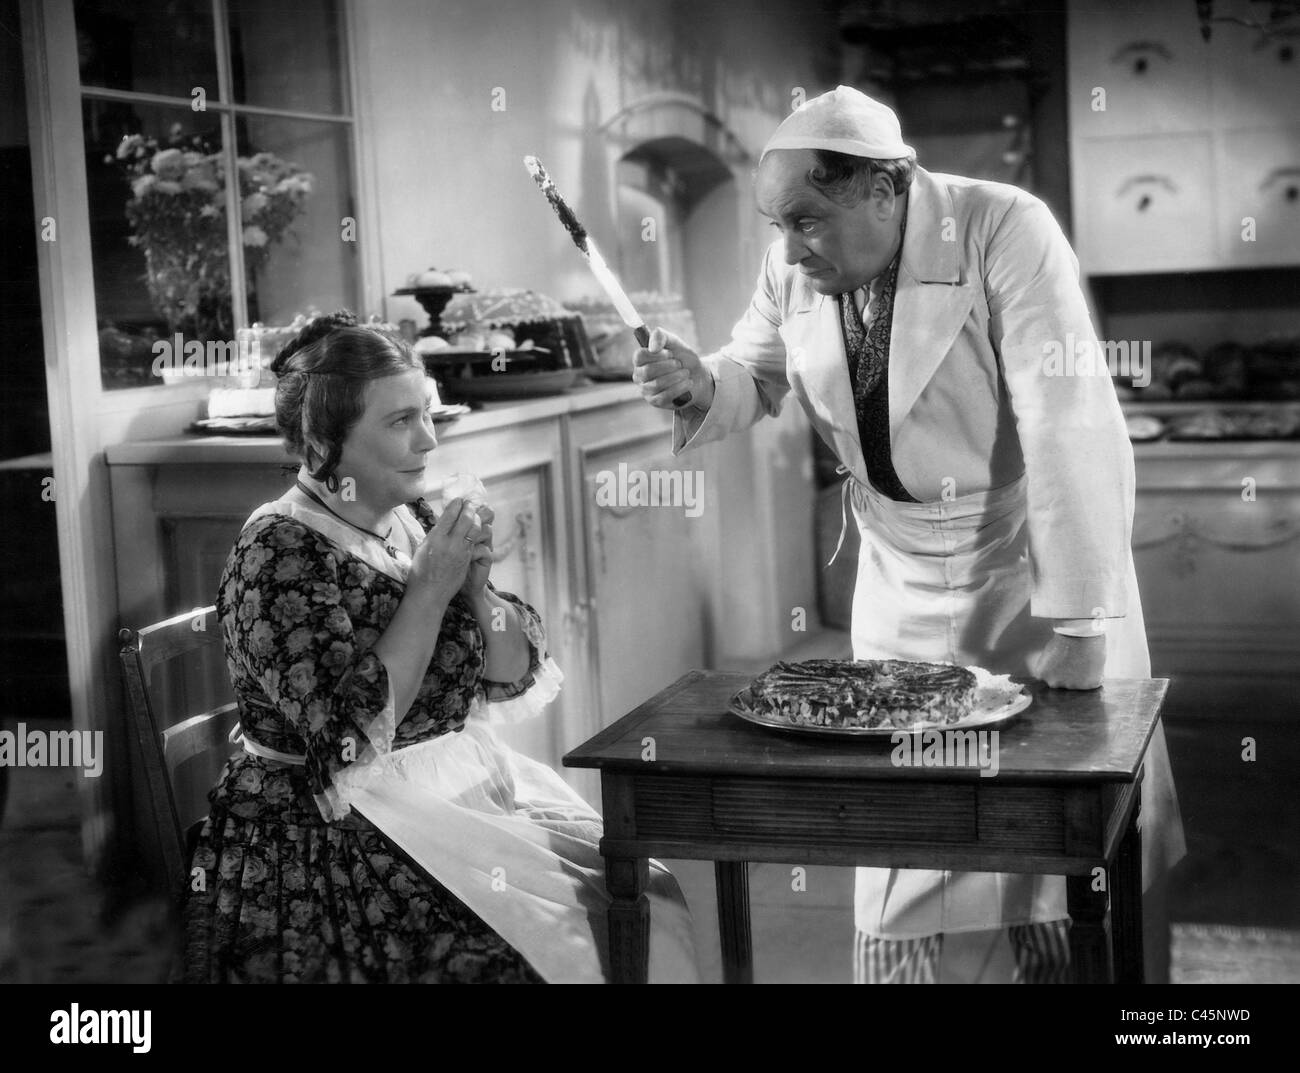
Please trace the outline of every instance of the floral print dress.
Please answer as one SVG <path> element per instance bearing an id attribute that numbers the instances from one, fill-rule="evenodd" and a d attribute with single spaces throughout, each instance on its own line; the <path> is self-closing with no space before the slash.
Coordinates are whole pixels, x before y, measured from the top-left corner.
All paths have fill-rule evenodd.
<path id="1" fill-rule="evenodd" d="M 195 847 L 183 915 L 183 978 L 189 982 L 541 982 L 542 978 L 523 955 L 348 802 L 345 776 L 413 744 L 456 735 L 483 703 L 541 693 L 542 703 L 554 694 L 559 673 L 546 655 L 542 626 L 535 610 L 509 593 L 496 593 L 517 608 L 530 644 L 530 671 L 519 683 L 486 682 L 484 637 L 463 596 L 453 598 L 444 616 L 434 657 L 409 714 L 397 726 L 387 671 L 372 649 L 397 609 L 405 586 L 383 549 L 287 498 L 259 509 L 244 527 L 224 569 L 217 603 L 229 668 L 240 710 L 245 751 L 232 758 L 209 797 L 211 809 Z M 433 525 L 433 512 L 421 501 L 402 510 L 403 523 L 416 540 Z"/>

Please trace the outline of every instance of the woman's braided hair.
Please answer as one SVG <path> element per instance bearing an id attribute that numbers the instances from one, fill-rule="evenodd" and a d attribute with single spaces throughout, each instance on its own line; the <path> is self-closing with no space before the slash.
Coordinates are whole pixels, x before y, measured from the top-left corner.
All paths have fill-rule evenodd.
<path id="1" fill-rule="evenodd" d="M 323 482 L 332 492 L 338 489 L 337 469 L 346 437 L 364 413 L 366 384 L 373 380 L 424 368 L 421 362 L 398 333 L 376 324 L 361 324 L 353 313 L 342 310 L 314 318 L 279 350 L 270 368 L 277 378 L 275 405 L 277 426 L 284 437 L 286 449 L 304 459 L 313 478 Z M 325 449 L 324 457 L 312 446 L 313 442 Z"/>

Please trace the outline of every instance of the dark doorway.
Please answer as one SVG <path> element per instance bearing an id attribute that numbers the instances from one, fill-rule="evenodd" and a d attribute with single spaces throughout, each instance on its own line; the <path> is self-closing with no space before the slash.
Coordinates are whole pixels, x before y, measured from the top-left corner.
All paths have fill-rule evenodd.
<path id="1" fill-rule="evenodd" d="M 0 637 L 0 719 L 10 725 L 28 718 L 72 719 L 63 624 L 37 251 L 42 229 L 34 200 L 18 0 L 0 0 L 0 230 L 7 238 L 0 246 L 0 437 L 0 501 L 5 505 L 0 537 Z M 3 800 L 7 769 L 0 767 L 0 810 Z"/>

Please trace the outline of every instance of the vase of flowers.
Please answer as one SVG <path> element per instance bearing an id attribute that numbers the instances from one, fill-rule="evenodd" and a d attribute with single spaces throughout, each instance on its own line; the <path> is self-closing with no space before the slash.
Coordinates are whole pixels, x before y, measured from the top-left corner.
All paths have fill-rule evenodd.
<path id="1" fill-rule="evenodd" d="M 177 124 L 164 142 L 138 133 L 124 137 L 114 154 L 132 190 L 125 211 L 134 232 L 128 242 L 144 251 L 146 263 L 145 281 L 154 306 L 167 322 L 169 330 L 205 340 L 233 338 L 227 210 L 226 156 L 201 134 L 184 135 Z M 269 152 L 237 157 L 241 228 L 245 263 L 250 279 L 264 266 L 276 244 L 283 239 L 312 191 L 313 175 Z"/>

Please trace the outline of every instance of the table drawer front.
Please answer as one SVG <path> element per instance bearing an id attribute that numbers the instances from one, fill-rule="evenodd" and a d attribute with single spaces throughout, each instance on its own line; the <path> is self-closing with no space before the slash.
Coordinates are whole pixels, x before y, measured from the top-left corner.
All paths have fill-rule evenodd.
<path id="1" fill-rule="evenodd" d="M 709 781 L 669 776 L 634 778 L 636 833 L 638 838 L 672 840 L 712 835 L 749 841 L 782 843 L 793 838 L 810 839 L 824 845 L 900 842 L 959 843 L 975 840 L 977 829 L 976 787 L 950 786 L 937 793 L 916 784 L 869 784 L 846 780 L 720 779 Z"/>
<path id="2" fill-rule="evenodd" d="M 992 848 L 1004 847 L 1024 851 L 1062 852 L 1065 848 L 1065 791 L 994 785 L 980 788 L 978 818 L 980 845 Z"/>

